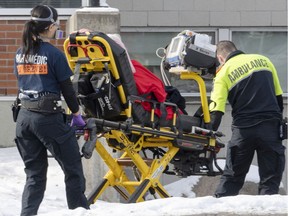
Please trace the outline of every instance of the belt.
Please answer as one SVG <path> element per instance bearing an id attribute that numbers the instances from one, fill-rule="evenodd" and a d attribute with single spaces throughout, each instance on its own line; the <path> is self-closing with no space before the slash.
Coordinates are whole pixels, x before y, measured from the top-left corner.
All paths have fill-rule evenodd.
<path id="1" fill-rule="evenodd" d="M 63 111 L 62 106 L 62 102 L 59 96 L 57 95 L 51 94 L 49 94 L 42 97 L 38 100 L 21 100 L 21 103 L 22 107 L 27 109 L 28 110 L 37 112 L 54 113 L 58 113 Z"/>

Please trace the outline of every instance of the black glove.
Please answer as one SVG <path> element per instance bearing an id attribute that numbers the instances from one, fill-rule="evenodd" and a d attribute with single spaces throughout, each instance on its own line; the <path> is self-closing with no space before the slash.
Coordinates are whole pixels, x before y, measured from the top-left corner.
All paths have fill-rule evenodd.
<path id="1" fill-rule="evenodd" d="M 210 113 L 210 119 L 211 117 L 210 126 L 213 131 L 217 131 L 220 125 L 222 118 L 222 117 L 224 113 L 220 111 L 214 111 Z"/>

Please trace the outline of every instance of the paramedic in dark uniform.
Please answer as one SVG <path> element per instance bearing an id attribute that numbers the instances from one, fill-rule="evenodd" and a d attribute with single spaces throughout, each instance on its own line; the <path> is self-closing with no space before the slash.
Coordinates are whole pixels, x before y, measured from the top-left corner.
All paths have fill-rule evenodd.
<path id="1" fill-rule="evenodd" d="M 72 85 L 70 78 L 72 72 L 69 67 L 65 56 L 62 52 L 47 41 L 54 38 L 59 32 L 59 25 L 57 12 L 54 7 L 43 5 L 38 5 L 33 8 L 31 12 L 31 19 L 25 24 L 22 37 L 22 47 L 18 49 L 16 55 L 14 72 L 18 80 L 19 91 L 22 107 L 19 113 L 16 126 L 16 143 L 20 154 L 25 165 L 26 182 L 22 196 L 22 205 L 21 216 L 36 215 L 43 198 L 46 186 L 48 165 L 47 156 L 47 148 L 61 167 L 65 176 L 66 196 L 69 209 L 74 209 L 78 207 L 89 208 L 86 198 L 84 194 L 85 188 L 85 182 L 79 149 L 73 126 L 84 126 L 85 123 L 80 113 L 78 103 Z M 73 115 L 71 126 L 65 123 L 61 105 L 61 92 L 67 104 Z"/>
<path id="2" fill-rule="evenodd" d="M 217 130 L 221 122 L 221 118 L 225 111 L 226 100 L 228 100 L 232 108 L 232 136 L 227 147 L 227 151 L 226 164 L 218 186 L 215 193 L 215 197 L 232 196 L 238 194 L 244 183 L 246 175 L 249 170 L 255 151 L 257 154 L 260 180 L 258 190 L 259 195 L 269 195 L 278 193 L 285 165 L 285 149 L 280 138 L 280 122 L 282 119 L 283 103 L 282 92 L 276 70 L 274 66 L 269 59 L 261 55 L 253 54 L 246 54 L 236 48 L 235 44 L 230 41 L 220 41 L 217 45 L 217 57 L 222 69 L 218 70 L 214 81 L 214 85 L 211 94 L 211 102 L 209 105 L 211 116 L 212 129 Z"/>

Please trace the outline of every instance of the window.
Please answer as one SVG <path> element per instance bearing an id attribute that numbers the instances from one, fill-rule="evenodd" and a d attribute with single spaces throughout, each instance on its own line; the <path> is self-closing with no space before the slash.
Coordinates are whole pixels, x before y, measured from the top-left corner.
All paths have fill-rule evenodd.
<path id="1" fill-rule="evenodd" d="M 255 53 L 264 55 L 268 57 L 276 67 L 282 88 L 284 93 L 288 93 L 287 80 L 287 32 L 281 31 L 232 31 L 232 38 L 233 42 L 237 45 L 237 48 L 247 53 Z"/>
<path id="2" fill-rule="evenodd" d="M 148 68 L 160 78 L 161 78 L 161 74 L 160 69 L 161 59 L 156 54 L 156 50 L 159 48 L 165 48 L 170 43 L 172 38 L 176 36 L 180 32 L 186 29 L 183 29 L 178 32 L 121 32 L 121 37 L 128 50 L 131 59 L 136 59 Z M 191 80 L 180 80 L 179 76 L 171 73 L 168 74 L 171 85 L 177 87 L 181 93 L 186 93 L 190 94 L 199 92 L 198 85 L 195 81 Z M 205 77 L 206 87 L 208 92 L 211 91 L 212 85 L 212 79 L 210 78 L 206 79 Z M 194 30 L 196 32 L 206 34 L 212 36 L 212 43 L 215 44 L 215 32 L 202 32 Z"/>

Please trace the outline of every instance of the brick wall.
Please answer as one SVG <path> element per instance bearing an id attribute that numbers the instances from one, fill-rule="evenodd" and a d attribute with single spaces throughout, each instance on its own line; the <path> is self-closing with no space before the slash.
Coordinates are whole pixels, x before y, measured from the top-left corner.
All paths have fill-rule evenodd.
<path id="1" fill-rule="evenodd" d="M 17 91 L 18 91 L 17 86 L 17 82 L 16 78 L 13 73 L 13 68 L 15 52 L 21 45 L 21 40 L 23 27 L 26 20 L 0 20 L 0 24 L 1 34 L 2 37 L 0 41 L 0 96 L 5 96 L 16 95 Z M 60 40 L 51 40 L 50 42 L 63 51 L 64 38 Z M 60 21 L 61 29 L 65 29 L 66 21 Z"/>

